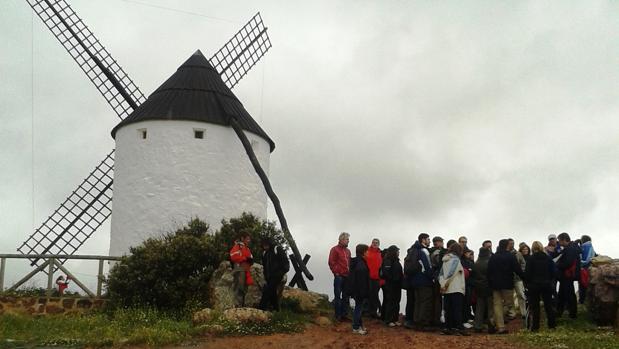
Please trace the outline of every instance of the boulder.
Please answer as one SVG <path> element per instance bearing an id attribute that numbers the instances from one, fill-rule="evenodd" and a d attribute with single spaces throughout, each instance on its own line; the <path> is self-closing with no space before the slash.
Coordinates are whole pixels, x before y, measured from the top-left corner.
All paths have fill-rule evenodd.
<path id="1" fill-rule="evenodd" d="M 211 309 L 210 308 L 206 308 L 201 310 L 194 313 L 192 317 L 192 321 L 194 325 L 197 325 L 207 323 L 213 320 L 216 316 L 215 312 Z"/>
<path id="2" fill-rule="evenodd" d="M 589 270 L 590 278 L 590 284 L 587 293 L 587 307 L 592 318 L 598 325 L 608 325 L 612 324 L 619 326 L 617 315 L 619 309 L 618 305 L 619 301 L 619 260 L 613 259 L 606 256 L 597 256 L 592 261 L 592 265 Z"/>
<path id="3" fill-rule="evenodd" d="M 285 287 L 283 291 L 283 299 L 290 299 L 298 302 L 300 310 L 303 312 L 311 313 L 316 312 L 328 306 L 328 296 L 326 295 L 310 291 L 306 291 L 296 288 Z"/>
<path id="4" fill-rule="evenodd" d="M 253 308 L 234 308 L 223 311 L 223 318 L 228 321 L 244 323 L 252 322 L 257 323 L 255 322 L 265 323 L 270 321 L 272 313 L 265 311 Z"/>
<path id="5" fill-rule="evenodd" d="M 227 309 L 236 308 L 243 306 L 250 307 L 258 307 L 262 293 L 262 289 L 265 283 L 262 265 L 255 263 L 251 266 L 250 272 L 254 281 L 254 285 L 249 286 L 244 300 L 244 304 L 238 304 L 234 296 L 234 283 L 232 269 L 229 261 L 223 261 L 214 272 L 208 285 L 210 297 L 209 302 L 215 310 L 222 311 Z"/>

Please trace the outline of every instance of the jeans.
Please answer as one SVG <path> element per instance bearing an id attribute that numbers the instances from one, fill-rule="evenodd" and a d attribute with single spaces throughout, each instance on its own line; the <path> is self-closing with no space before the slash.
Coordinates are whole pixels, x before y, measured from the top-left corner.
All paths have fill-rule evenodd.
<path id="1" fill-rule="evenodd" d="M 343 293 L 343 287 L 346 280 L 346 276 L 340 276 L 336 275 L 334 278 L 334 298 L 335 318 L 338 319 L 347 315 L 348 311 L 349 301 L 349 297 Z"/>
<path id="2" fill-rule="evenodd" d="M 568 311 L 571 318 L 576 318 L 577 314 L 577 304 L 575 290 L 574 285 L 574 281 L 570 280 L 561 280 L 559 283 L 559 289 L 557 309 L 557 315 L 561 316 L 566 306 Z"/>
<path id="3" fill-rule="evenodd" d="M 356 330 L 362 327 L 362 314 L 364 302 L 364 299 L 356 299 L 355 297 L 355 305 L 354 309 L 353 314 L 352 328 Z"/>
<path id="4" fill-rule="evenodd" d="M 444 295 L 445 308 L 446 314 L 446 320 L 445 327 L 448 329 L 455 329 L 462 330 L 464 329 L 462 316 L 463 312 L 462 310 L 464 301 L 464 295 L 458 292 L 456 293 L 448 293 Z"/>

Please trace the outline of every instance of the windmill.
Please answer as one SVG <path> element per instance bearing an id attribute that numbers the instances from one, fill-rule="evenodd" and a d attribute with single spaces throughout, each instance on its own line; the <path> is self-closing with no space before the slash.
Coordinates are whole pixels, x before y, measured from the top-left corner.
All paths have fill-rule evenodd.
<path id="1" fill-rule="evenodd" d="M 146 101 L 145 96 L 69 5 L 65 0 L 26 0 L 30 6 L 96 87 L 120 119 L 124 119 Z M 111 214 L 111 208 L 114 162 L 114 151 L 113 149 L 43 223 L 16 249 L 22 254 L 74 254 Z M 271 44 L 259 13 L 253 17 L 218 51 L 209 60 L 210 65 L 217 71 L 228 89 L 232 89 L 260 59 L 270 48 Z M 275 209 L 285 237 L 303 274 L 312 281 L 313 277 L 302 261 L 300 253 L 290 232 L 279 200 L 257 158 L 239 120 L 236 115 L 230 114 L 227 121 L 238 137 L 251 163 Z M 32 259 L 32 265 L 37 265 L 38 259 Z"/>

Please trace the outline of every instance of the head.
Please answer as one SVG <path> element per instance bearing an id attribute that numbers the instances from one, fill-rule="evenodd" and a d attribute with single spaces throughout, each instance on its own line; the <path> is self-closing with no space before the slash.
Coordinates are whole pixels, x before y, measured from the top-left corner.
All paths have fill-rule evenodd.
<path id="1" fill-rule="evenodd" d="M 452 239 L 448 240 L 446 247 L 447 245 L 447 249 L 448 249 L 452 246 L 451 245 L 458 243 L 455 240 Z"/>
<path id="2" fill-rule="evenodd" d="M 490 251 L 492 251 L 492 241 L 488 240 L 485 240 L 482 244 L 482 248 L 484 248 Z"/>
<path id="3" fill-rule="evenodd" d="M 418 240 L 422 246 L 428 247 L 430 243 L 430 239 L 428 234 L 424 233 L 420 233 L 418 236 Z"/>
<path id="4" fill-rule="evenodd" d="M 548 245 L 552 247 L 555 247 L 557 244 L 557 236 L 554 234 L 550 234 L 548 237 Z"/>
<path id="5" fill-rule="evenodd" d="M 338 240 L 339 245 L 346 247 L 348 246 L 349 242 L 350 234 L 346 232 L 343 232 L 339 235 Z"/>
<path id="6" fill-rule="evenodd" d="M 463 250 L 463 258 L 469 259 L 470 260 L 474 260 L 474 252 L 468 248 Z"/>
<path id="7" fill-rule="evenodd" d="M 264 251 L 269 250 L 273 248 L 273 242 L 270 238 L 266 237 L 261 239 L 261 245 Z"/>
<path id="8" fill-rule="evenodd" d="M 361 258 L 366 257 L 369 247 L 368 245 L 364 244 L 358 244 L 356 247 L 355 252 L 356 250 L 356 256 Z"/>
<path id="9" fill-rule="evenodd" d="M 449 247 L 448 252 L 449 253 L 451 253 L 459 257 L 462 256 L 463 250 L 462 246 L 454 241 L 454 243 Z"/>
<path id="10" fill-rule="evenodd" d="M 542 253 L 544 252 L 544 248 L 541 242 L 537 241 L 534 241 L 532 245 L 532 253 Z"/>
<path id="11" fill-rule="evenodd" d="M 508 248 L 509 244 L 509 240 L 507 239 L 501 239 L 499 242 L 497 249 L 497 252 L 509 251 Z"/>
<path id="12" fill-rule="evenodd" d="M 56 280 L 57 282 L 60 281 L 64 281 L 64 276 L 60 275 Z"/>
<path id="13" fill-rule="evenodd" d="M 440 236 L 436 236 L 432 239 L 433 245 L 433 247 L 438 248 L 443 248 L 444 243 L 443 242 L 443 238 L 440 237 Z"/>
<path id="14" fill-rule="evenodd" d="M 490 256 L 491 252 L 491 250 L 482 246 L 479 250 L 478 257 L 481 258 L 486 258 Z"/>
<path id="15" fill-rule="evenodd" d="M 458 242 L 463 249 L 467 246 L 468 240 L 465 236 L 461 236 L 460 238 L 459 236 Z"/>
<path id="16" fill-rule="evenodd" d="M 580 239 L 583 244 L 587 242 L 591 242 L 591 237 L 588 235 L 582 235 L 581 239 Z"/>
<path id="17" fill-rule="evenodd" d="M 564 232 L 560 234 L 559 235 L 557 239 L 560 246 L 565 247 L 571 242 L 571 239 L 568 233 Z"/>
<path id="18" fill-rule="evenodd" d="M 386 255 L 385 253 L 385 258 L 392 259 L 397 259 L 399 256 L 399 249 L 397 246 L 393 245 L 391 245 L 387 250 Z"/>
<path id="19" fill-rule="evenodd" d="M 251 242 L 251 238 L 249 233 L 244 231 L 239 234 L 238 242 L 239 241 L 247 245 Z"/>
<path id="20" fill-rule="evenodd" d="M 373 238 L 375 239 L 372 239 L 371 243 L 371 247 L 378 249 L 380 248 L 380 240 L 377 238 Z"/>
<path id="21" fill-rule="evenodd" d="M 528 245 L 524 242 L 522 242 L 519 244 L 519 248 L 518 250 L 523 256 L 525 255 L 529 255 L 530 253 L 530 249 Z"/>
<path id="22" fill-rule="evenodd" d="M 514 249 L 515 243 L 513 239 L 510 238 L 506 240 L 508 240 L 508 245 L 507 250 L 509 251 L 513 251 Z"/>

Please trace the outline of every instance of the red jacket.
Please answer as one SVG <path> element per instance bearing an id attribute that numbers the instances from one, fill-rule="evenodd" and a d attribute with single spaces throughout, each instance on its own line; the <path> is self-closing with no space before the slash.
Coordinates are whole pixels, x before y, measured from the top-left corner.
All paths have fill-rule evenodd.
<path id="1" fill-rule="evenodd" d="M 234 245 L 230 251 L 230 259 L 233 263 L 238 264 L 245 270 L 246 281 L 246 285 L 253 285 L 253 278 L 251 277 L 250 268 L 253 257 L 251 252 L 249 248 L 242 243 L 237 241 Z"/>
<path id="2" fill-rule="evenodd" d="M 346 247 L 342 246 L 339 244 L 331 248 L 328 261 L 329 266 L 334 275 L 339 276 L 348 276 L 351 257 L 351 251 Z"/>
<path id="3" fill-rule="evenodd" d="M 382 264 L 382 259 L 381 250 L 377 248 L 369 247 L 367 255 L 366 260 L 368 266 L 370 279 L 375 280 L 380 280 L 379 274 L 379 270 Z"/>

